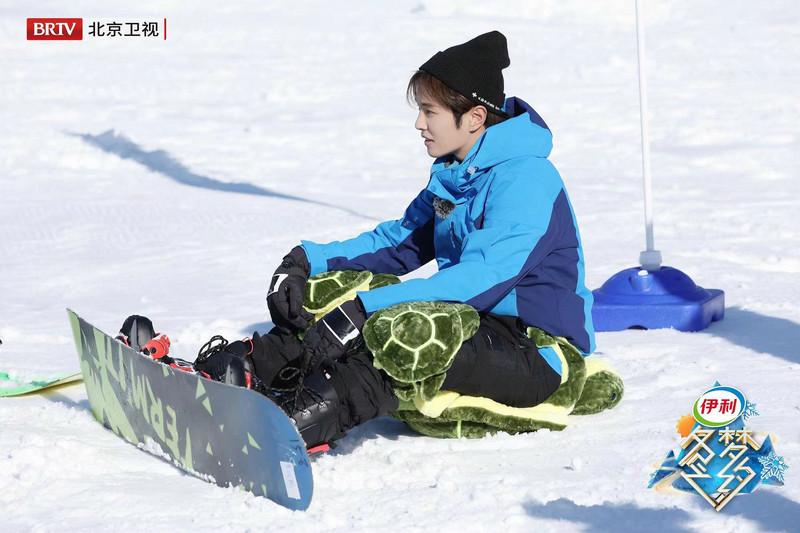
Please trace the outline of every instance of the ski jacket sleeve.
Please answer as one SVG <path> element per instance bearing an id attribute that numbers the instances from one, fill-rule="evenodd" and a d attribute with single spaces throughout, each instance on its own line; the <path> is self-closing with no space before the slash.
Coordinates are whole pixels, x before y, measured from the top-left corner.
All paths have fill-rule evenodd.
<path id="1" fill-rule="evenodd" d="M 309 261 L 312 276 L 323 272 L 337 270 L 366 270 L 376 273 L 387 273 L 402 275 L 417 269 L 432 260 L 435 255 L 433 243 L 433 210 L 430 191 L 422 190 L 408 207 L 401 219 L 382 222 L 372 230 L 347 240 L 320 244 L 305 240 L 300 241 Z"/>
<path id="2" fill-rule="evenodd" d="M 481 311 L 491 309 L 554 249 L 562 224 L 553 214 L 556 200 L 563 190 L 563 182 L 555 169 L 547 161 L 535 166 L 537 170 L 532 177 L 529 166 L 523 167 L 528 171 L 503 176 L 502 180 L 495 180 L 488 193 L 483 227 L 467 234 L 462 243 L 460 261 L 427 278 L 413 279 L 397 284 L 357 293 L 368 314 L 392 305 L 413 301 L 449 301 L 466 303 Z"/>

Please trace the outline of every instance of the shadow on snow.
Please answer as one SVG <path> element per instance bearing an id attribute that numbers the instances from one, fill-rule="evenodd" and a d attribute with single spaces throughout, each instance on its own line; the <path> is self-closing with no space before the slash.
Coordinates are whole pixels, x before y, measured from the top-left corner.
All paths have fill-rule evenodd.
<path id="1" fill-rule="evenodd" d="M 528 501 L 523 506 L 527 514 L 533 517 L 568 521 L 585 525 L 585 533 L 604 533 L 608 531 L 623 532 L 638 532 L 646 530 L 650 533 L 680 533 L 693 531 L 687 526 L 692 516 L 686 511 L 675 508 L 641 508 L 631 503 L 594 505 L 585 506 L 577 504 L 568 499 L 563 498 L 543 504 Z"/>
<path id="2" fill-rule="evenodd" d="M 638 532 L 645 529 L 651 533 L 681 533 L 695 530 L 688 525 L 690 521 L 701 513 L 717 514 L 716 512 L 700 500 L 698 495 L 698 509 L 693 515 L 684 510 L 676 508 L 641 508 L 631 503 L 592 505 L 586 506 L 577 504 L 568 499 L 563 498 L 544 504 L 533 502 L 527 502 L 523 505 L 528 515 L 535 517 L 556 520 L 564 520 L 585 525 L 584 531 L 591 533 L 598 533 L 612 530 L 618 532 Z M 755 522 L 759 531 L 774 532 L 795 530 L 800 519 L 800 504 L 782 495 L 778 491 L 769 489 L 760 489 L 751 494 L 737 496 L 720 514 L 726 516 L 735 516 Z"/>
<path id="3" fill-rule="evenodd" d="M 766 353 L 786 360 L 793 363 L 800 363 L 800 351 L 796 350 L 800 342 L 800 324 L 787 319 L 762 314 L 735 306 L 726 308 L 724 319 L 713 323 L 703 333 L 723 338 L 738 345 L 760 353 Z"/>
<path id="4" fill-rule="evenodd" d="M 357 212 L 348 208 L 275 191 L 244 182 L 224 182 L 210 177 L 195 173 L 174 158 L 167 152 L 163 150 L 146 151 L 137 144 L 124 136 L 116 133 L 112 130 L 108 130 L 98 135 L 83 133 L 66 132 L 67 135 L 78 137 L 87 143 L 108 153 L 113 154 L 123 159 L 130 159 L 142 165 L 151 171 L 156 172 L 184 185 L 225 192 L 270 197 L 295 201 L 336 209 L 360 218 L 371 220 L 377 219 Z"/>

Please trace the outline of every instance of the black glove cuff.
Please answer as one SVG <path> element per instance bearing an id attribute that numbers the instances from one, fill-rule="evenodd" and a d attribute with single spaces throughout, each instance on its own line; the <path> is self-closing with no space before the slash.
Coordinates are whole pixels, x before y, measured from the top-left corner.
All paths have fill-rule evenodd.
<path id="1" fill-rule="evenodd" d="M 367 318 L 361 299 L 357 297 L 355 299 L 344 303 L 340 306 L 342 310 L 357 329 L 360 331 L 362 330 Z"/>
<path id="2" fill-rule="evenodd" d="M 351 301 L 343 303 L 343 308 L 347 305 L 346 311 L 356 327 L 361 331 L 367 319 L 367 313 L 362 302 L 358 296 L 357 296 Z"/>
<path id="3" fill-rule="evenodd" d="M 357 297 L 356 299 L 346 302 L 335 308 L 327 314 L 321 319 L 322 325 L 327 328 L 342 345 L 359 336 L 362 329 L 366 321 L 366 314 L 363 308 L 363 305 Z"/>

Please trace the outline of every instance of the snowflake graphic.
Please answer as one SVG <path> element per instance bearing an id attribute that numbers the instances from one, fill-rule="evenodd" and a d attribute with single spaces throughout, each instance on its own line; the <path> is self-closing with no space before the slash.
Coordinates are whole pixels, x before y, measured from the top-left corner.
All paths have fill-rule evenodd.
<path id="1" fill-rule="evenodd" d="M 773 477 L 777 479 L 782 483 L 784 482 L 784 474 L 788 467 L 785 462 L 783 457 L 775 454 L 774 449 L 766 456 L 758 457 L 759 462 L 762 464 L 763 468 L 761 475 L 761 480 L 766 480 Z"/>
<path id="2" fill-rule="evenodd" d="M 748 401 L 744 410 L 742 416 L 743 421 L 747 421 L 750 417 L 760 415 L 756 408 L 756 404 Z"/>

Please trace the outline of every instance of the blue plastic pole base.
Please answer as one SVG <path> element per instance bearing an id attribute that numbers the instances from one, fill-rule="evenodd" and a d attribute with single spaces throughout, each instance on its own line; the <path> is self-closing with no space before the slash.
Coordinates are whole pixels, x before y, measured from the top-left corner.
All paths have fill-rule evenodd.
<path id="1" fill-rule="evenodd" d="M 659 270 L 649 272 L 641 267 L 634 267 L 620 271 L 607 280 L 600 288 L 593 291 L 594 301 L 592 312 L 595 331 L 617 331 L 629 329 L 646 329 L 673 328 L 683 331 L 697 331 L 705 329 L 714 321 L 724 318 L 724 291 L 716 289 L 705 289 L 696 285 L 689 276 L 677 269 L 663 265 Z"/>

